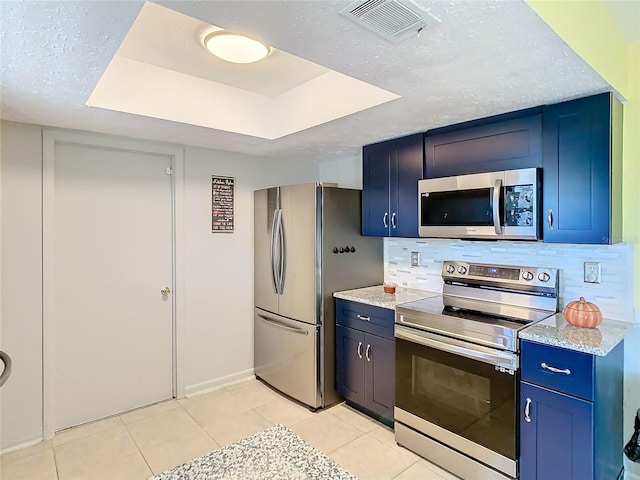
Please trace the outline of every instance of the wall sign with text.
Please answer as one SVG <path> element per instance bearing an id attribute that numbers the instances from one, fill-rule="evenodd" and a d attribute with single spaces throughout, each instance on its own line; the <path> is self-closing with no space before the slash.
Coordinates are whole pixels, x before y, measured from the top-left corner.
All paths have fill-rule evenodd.
<path id="1" fill-rule="evenodd" d="M 234 177 L 212 176 L 212 233 L 226 233 L 234 231 Z"/>

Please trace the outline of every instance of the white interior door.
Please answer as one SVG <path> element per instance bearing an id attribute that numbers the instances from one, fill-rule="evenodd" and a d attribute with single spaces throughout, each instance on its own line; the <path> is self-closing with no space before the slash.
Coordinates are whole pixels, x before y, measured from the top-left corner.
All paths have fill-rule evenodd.
<path id="1" fill-rule="evenodd" d="M 49 263 L 51 267 L 49 312 L 45 311 L 45 322 L 54 322 L 54 429 L 58 430 L 170 398 L 173 394 L 173 295 L 160 293 L 164 287 L 172 287 L 173 270 L 171 177 L 166 170 L 172 166 L 170 156 L 76 144 L 56 143 L 54 148 L 52 196 L 43 199 L 53 203 L 44 209 L 54 217 L 46 220 L 52 231 Z"/>

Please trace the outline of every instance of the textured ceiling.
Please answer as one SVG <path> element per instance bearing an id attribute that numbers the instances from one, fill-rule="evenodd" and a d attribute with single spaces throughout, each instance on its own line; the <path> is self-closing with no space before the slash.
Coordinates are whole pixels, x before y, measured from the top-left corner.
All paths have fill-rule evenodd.
<path id="1" fill-rule="evenodd" d="M 442 24 L 400 43 L 390 43 L 338 14 L 350 1 L 170 1 L 157 3 L 211 24 L 253 33 L 277 48 L 400 95 L 400 99 L 285 137 L 269 140 L 86 106 L 85 102 L 114 55 L 143 5 L 141 1 L 70 1 L 18 2 L 2 0 L 0 4 L 0 35 L 1 115 L 3 119 L 180 143 L 263 156 L 309 160 L 330 160 L 358 155 L 362 145 L 439 126 L 546 103 L 551 103 L 609 90 L 608 84 L 573 52 L 526 4 L 520 1 L 451 0 L 419 1 L 415 2 L 441 20 Z"/>
<path id="2" fill-rule="evenodd" d="M 221 28 L 148 1 L 143 7 L 130 30 L 88 100 L 87 105 L 269 139 L 280 138 L 399 98 L 396 94 L 326 68 L 272 47 L 268 56 L 259 62 L 240 65 L 224 61 L 209 53 L 202 43 L 206 35 Z"/>

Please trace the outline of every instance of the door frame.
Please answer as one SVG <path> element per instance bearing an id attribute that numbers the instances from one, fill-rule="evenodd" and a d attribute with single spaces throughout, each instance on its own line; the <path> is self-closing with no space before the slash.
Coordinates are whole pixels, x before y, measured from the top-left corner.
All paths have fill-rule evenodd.
<path id="1" fill-rule="evenodd" d="M 56 348 L 55 343 L 56 321 L 54 311 L 54 284 L 55 280 L 53 264 L 54 244 L 54 180 L 55 148 L 56 144 L 76 145 L 93 148 L 166 156 L 171 159 L 172 170 L 171 174 L 172 264 L 172 396 L 177 399 L 185 396 L 185 375 L 184 368 L 186 357 L 185 339 L 184 290 L 184 230 L 183 226 L 184 192 L 184 147 L 174 145 L 148 142 L 102 135 L 78 133 L 54 129 L 44 128 L 42 135 L 42 321 L 43 334 L 42 341 L 43 377 L 42 381 L 43 405 L 42 419 L 43 425 L 43 439 L 51 439 L 55 433 L 55 384 Z"/>

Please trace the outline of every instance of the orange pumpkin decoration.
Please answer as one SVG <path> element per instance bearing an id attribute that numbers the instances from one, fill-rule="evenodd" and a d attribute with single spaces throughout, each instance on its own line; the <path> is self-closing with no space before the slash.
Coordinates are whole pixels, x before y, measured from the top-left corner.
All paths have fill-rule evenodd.
<path id="1" fill-rule="evenodd" d="M 602 314 L 599 308 L 596 304 L 586 301 L 583 296 L 577 301 L 570 302 L 564 307 L 563 315 L 566 321 L 572 325 L 587 328 L 596 328 L 602 321 Z"/>

